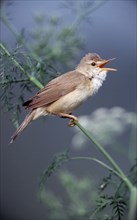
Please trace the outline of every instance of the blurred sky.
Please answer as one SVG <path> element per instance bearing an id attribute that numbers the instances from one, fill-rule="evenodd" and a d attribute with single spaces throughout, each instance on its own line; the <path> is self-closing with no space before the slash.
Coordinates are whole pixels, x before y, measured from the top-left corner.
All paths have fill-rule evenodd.
<path id="1" fill-rule="evenodd" d="M 38 189 L 38 183 L 40 174 L 48 165 L 54 154 L 63 150 L 71 145 L 71 140 L 74 132 L 67 125 L 67 121 L 56 117 L 50 117 L 44 122 L 40 119 L 34 122 L 15 142 L 12 146 L 8 145 L 10 137 L 14 129 L 9 119 L 10 114 L 1 114 L 1 134 L 2 136 L 1 143 L 1 212 L 4 217 L 9 219 L 21 219 L 25 220 L 29 219 L 38 220 L 47 218 L 47 210 L 43 205 L 39 204 L 36 198 L 36 194 Z M 80 34 L 86 39 L 86 47 L 76 59 L 77 64 L 83 55 L 89 52 L 94 52 L 98 53 L 104 58 L 117 58 L 111 63 L 111 67 L 119 69 L 116 73 L 109 73 L 107 78 L 99 92 L 76 111 L 75 115 L 89 114 L 96 109 L 102 107 L 106 107 L 110 108 L 114 106 L 120 106 L 124 108 L 128 111 L 135 111 L 136 105 L 136 1 L 129 0 L 117 1 L 109 0 L 101 7 L 92 13 L 91 18 L 91 23 L 82 24 L 80 28 Z M 7 8 L 7 12 L 18 30 L 25 28 L 26 32 L 35 27 L 33 16 L 36 13 L 41 12 L 55 15 L 56 14 L 62 16 L 65 24 L 72 22 L 75 16 L 71 11 L 61 8 L 61 1 L 47 1 L 19 0 L 13 2 L 13 4 Z M 1 39 L 14 49 L 15 41 L 14 36 L 1 24 Z M 68 167 L 81 175 L 81 173 L 85 173 L 89 164 L 82 161 L 69 164 Z M 127 161 L 117 155 L 113 155 L 116 160 L 120 163 L 121 167 L 126 170 Z M 95 176 L 102 168 L 93 164 L 91 171 L 89 167 L 89 174 L 96 168 Z M 56 189 L 53 176 L 49 181 L 49 185 Z M 87 155 L 91 153 L 91 149 L 86 149 L 82 153 Z M 93 150 L 92 153 L 96 155 L 99 153 Z M 25 115 L 23 112 L 22 120 Z"/>

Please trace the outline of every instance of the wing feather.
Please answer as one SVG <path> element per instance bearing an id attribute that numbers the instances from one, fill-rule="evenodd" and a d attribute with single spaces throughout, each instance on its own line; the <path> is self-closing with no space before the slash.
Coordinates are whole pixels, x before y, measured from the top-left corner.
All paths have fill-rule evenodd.
<path id="1" fill-rule="evenodd" d="M 84 75 L 77 71 L 71 71 L 56 78 L 52 80 L 41 90 L 33 97 L 22 105 L 26 107 L 27 108 L 36 108 L 48 105 L 54 102 L 63 96 L 71 92 L 80 84 L 81 80 L 86 80 L 86 78 Z"/>

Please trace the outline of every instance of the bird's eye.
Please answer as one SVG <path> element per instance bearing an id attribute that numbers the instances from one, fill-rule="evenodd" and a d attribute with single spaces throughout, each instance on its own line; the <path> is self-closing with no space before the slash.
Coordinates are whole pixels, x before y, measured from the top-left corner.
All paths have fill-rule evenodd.
<path id="1" fill-rule="evenodd" d="M 94 66 L 97 64 L 94 62 L 92 62 L 91 65 Z"/>

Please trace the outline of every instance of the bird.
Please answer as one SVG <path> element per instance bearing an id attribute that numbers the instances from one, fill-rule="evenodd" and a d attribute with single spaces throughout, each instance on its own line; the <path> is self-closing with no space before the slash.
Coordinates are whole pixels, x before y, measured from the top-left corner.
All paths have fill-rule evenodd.
<path id="1" fill-rule="evenodd" d="M 12 135 L 10 143 L 12 143 L 29 124 L 34 120 L 41 116 L 54 115 L 64 118 L 70 119 L 69 126 L 73 127 L 78 120 L 76 116 L 72 115 L 72 112 L 77 108 L 85 101 L 90 97 L 96 93 L 102 85 L 109 71 L 118 71 L 113 68 L 108 68 L 104 66 L 114 59 L 102 59 L 98 54 L 94 53 L 87 53 L 81 60 L 74 70 L 70 71 L 59 76 L 53 79 L 46 84 L 44 88 L 40 90 L 37 94 L 24 103 L 22 104 L 25 108 L 30 110 L 22 123 L 17 129 L 13 135 Z"/>

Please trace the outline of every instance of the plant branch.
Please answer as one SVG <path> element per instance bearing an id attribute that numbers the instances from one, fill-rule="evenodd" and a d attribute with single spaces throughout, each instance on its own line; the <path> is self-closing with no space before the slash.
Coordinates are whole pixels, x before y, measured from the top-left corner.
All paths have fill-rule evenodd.
<path id="1" fill-rule="evenodd" d="M 86 136 L 94 143 L 99 151 L 101 151 L 101 152 L 107 159 L 113 167 L 121 176 L 121 177 L 126 184 L 129 188 L 132 188 L 132 183 L 128 180 L 126 176 L 117 164 L 107 152 L 92 136 L 91 135 L 79 122 L 75 122 L 75 123 Z"/>
<path id="2" fill-rule="evenodd" d="M 98 143 L 84 127 L 77 121 L 75 121 L 75 123 L 80 130 L 94 143 L 97 148 L 105 157 L 113 167 L 119 175 L 121 178 L 125 183 L 129 189 L 130 193 L 130 201 L 129 205 L 130 203 L 129 215 L 129 219 L 134 219 L 135 215 L 136 208 L 137 204 L 137 198 L 136 200 L 137 195 L 137 191 L 136 187 L 134 187 L 130 180 L 127 177 L 121 169 L 113 159 L 102 146 Z"/>
<path id="3" fill-rule="evenodd" d="M 1 82 L 0 81 L 0 85 L 8 84 L 17 83 L 25 82 L 29 82 L 29 79 L 19 79 L 15 80 L 5 80 Z"/>
<path id="4" fill-rule="evenodd" d="M 2 43 L 0 43 L 0 46 L 1 48 L 5 53 L 11 60 L 15 66 L 21 70 L 24 74 L 37 88 L 42 89 L 43 87 L 43 85 L 39 82 L 41 81 L 37 80 L 35 76 L 32 76 L 28 74 L 25 70 L 18 62 L 10 53 Z"/>
<path id="5" fill-rule="evenodd" d="M 103 162 L 95 158 L 89 157 L 71 157 L 70 160 L 91 160 L 96 162 L 100 164 L 106 168 L 114 173 L 121 178 L 121 175 L 115 170 L 114 169 Z"/>

